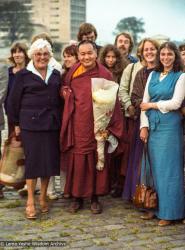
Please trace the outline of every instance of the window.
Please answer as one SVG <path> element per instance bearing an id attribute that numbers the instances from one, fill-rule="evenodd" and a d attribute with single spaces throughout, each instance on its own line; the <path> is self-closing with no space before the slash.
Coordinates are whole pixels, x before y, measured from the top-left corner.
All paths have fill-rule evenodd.
<path id="1" fill-rule="evenodd" d="M 58 29 L 50 29 L 51 32 L 58 32 L 60 30 Z"/>

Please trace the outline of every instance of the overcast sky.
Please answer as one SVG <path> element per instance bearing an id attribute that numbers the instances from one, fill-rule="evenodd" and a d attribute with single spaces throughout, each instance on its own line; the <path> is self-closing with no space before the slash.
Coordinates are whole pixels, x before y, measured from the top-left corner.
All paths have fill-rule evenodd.
<path id="1" fill-rule="evenodd" d="M 173 40 L 185 40 L 185 0 L 87 0 L 87 22 L 91 22 L 97 28 L 98 34 L 98 42 L 105 43 L 110 42 L 111 44 L 114 40 L 114 36 L 112 34 L 118 22 L 125 17 L 134 16 L 138 18 L 143 18 L 145 25 L 144 27 L 146 32 L 142 37 L 147 37 L 155 35 L 162 34 L 169 37 Z"/>

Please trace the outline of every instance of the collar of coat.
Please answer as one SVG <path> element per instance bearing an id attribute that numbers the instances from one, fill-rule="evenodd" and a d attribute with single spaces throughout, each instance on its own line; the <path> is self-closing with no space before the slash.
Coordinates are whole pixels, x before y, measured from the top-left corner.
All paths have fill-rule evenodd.
<path id="1" fill-rule="evenodd" d="M 48 64 L 47 68 L 46 77 L 44 80 L 41 74 L 40 74 L 38 70 L 34 67 L 33 61 L 31 60 L 27 66 L 26 68 L 34 74 L 38 76 L 47 84 L 48 84 L 48 81 L 53 71 L 53 68 Z"/>

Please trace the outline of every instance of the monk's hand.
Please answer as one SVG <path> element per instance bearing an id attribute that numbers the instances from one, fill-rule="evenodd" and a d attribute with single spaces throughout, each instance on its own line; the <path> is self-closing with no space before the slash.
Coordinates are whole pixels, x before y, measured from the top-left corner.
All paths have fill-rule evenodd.
<path id="1" fill-rule="evenodd" d="M 61 95 L 65 100 L 66 95 L 71 92 L 71 90 L 68 86 L 64 86 L 65 87 L 62 87 L 61 91 Z"/>
<path id="2" fill-rule="evenodd" d="M 63 95 L 64 99 L 67 93 L 66 90 L 63 90 Z"/>
<path id="3" fill-rule="evenodd" d="M 142 129 L 141 127 L 140 134 L 140 139 L 145 143 L 147 143 L 148 137 L 148 128 L 147 127 L 143 127 Z"/>

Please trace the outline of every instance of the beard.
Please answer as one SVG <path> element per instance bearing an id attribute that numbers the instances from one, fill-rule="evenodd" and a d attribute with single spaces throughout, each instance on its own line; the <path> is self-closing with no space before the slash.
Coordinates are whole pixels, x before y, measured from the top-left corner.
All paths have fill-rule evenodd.
<path id="1" fill-rule="evenodd" d="M 121 45 L 121 46 L 117 48 L 120 50 L 121 54 L 126 55 L 128 54 L 128 52 L 124 45 Z"/>

